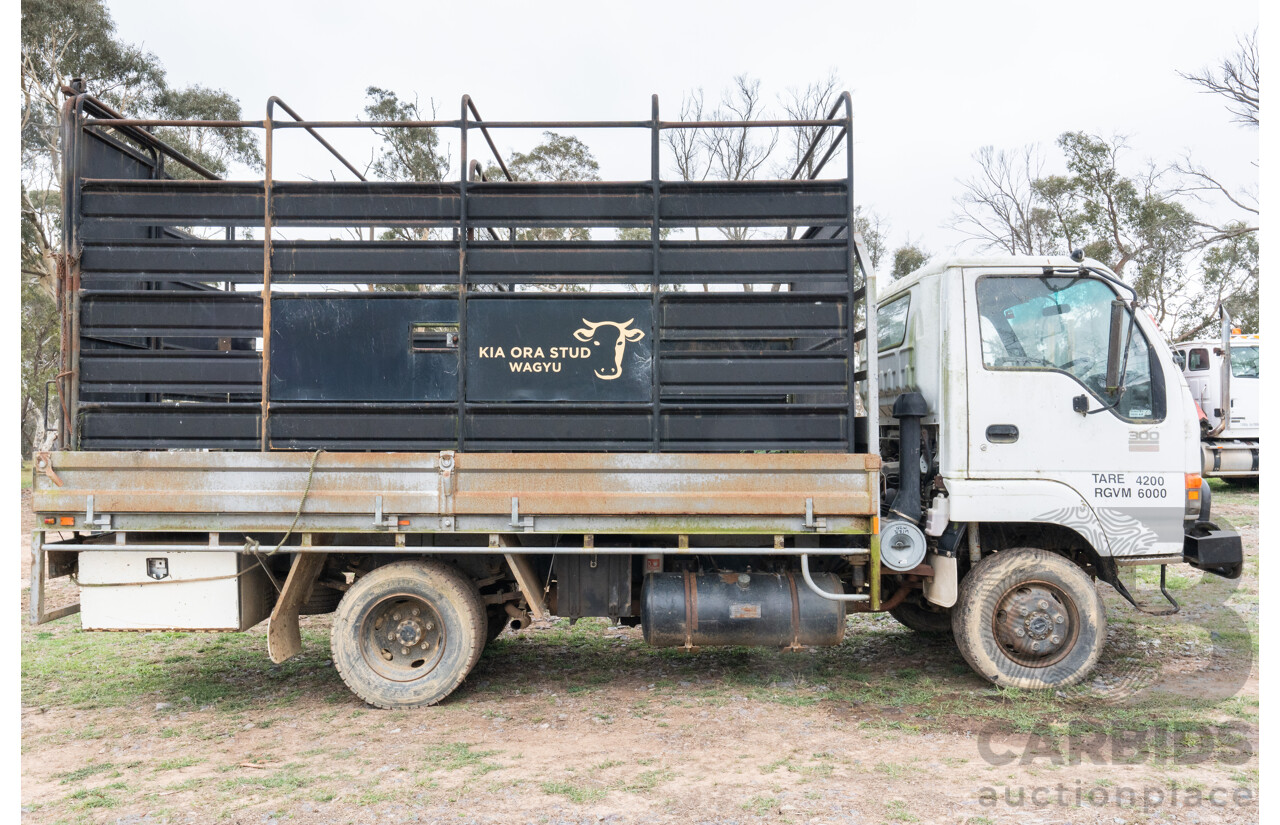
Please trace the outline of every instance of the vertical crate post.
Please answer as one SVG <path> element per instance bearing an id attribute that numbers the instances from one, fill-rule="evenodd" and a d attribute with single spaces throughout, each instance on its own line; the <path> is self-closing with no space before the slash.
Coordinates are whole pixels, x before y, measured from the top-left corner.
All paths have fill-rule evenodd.
<path id="1" fill-rule="evenodd" d="M 655 93 L 652 97 L 651 160 L 652 213 L 651 237 L 652 261 L 651 302 L 652 357 L 651 376 L 652 453 L 661 451 L 661 324 L 660 207 L 660 147 L 659 98 Z"/>
<path id="2" fill-rule="evenodd" d="M 457 398 L 456 447 L 459 452 L 465 449 L 466 419 L 466 394 L 467 312 L 468 289 L 467 278 L 467 191 L 468 165 L 469 95 L 463 95 L 461 108 L 460 129 L 460 164 L 458 246 L 459 252 L 458 295 Z"/>

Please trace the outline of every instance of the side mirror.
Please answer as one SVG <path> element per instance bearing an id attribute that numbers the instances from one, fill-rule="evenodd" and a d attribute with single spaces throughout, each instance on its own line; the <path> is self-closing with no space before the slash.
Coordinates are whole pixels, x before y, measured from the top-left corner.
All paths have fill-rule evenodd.
<path id="1" fill-rule="evenodd" d="M 1120 383 L 1120 368 L 1124 345 L 1123 338 L 1123 325 L 1125 317 L 1125 303 L 1119 299 L 1114 299 L 1111 304 L 1109 338 L 1106 372 L 1106 389 L 1109 394 L 1114 394 L 1118 391 Z"/>

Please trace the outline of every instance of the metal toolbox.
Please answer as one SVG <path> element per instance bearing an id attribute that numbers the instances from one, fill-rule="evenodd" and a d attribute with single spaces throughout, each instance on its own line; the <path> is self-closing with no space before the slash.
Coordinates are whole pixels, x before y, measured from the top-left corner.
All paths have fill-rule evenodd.
<path id="1" fill-rule="evenodd" d="M 183 551 L 167 552 L 93 550 L 80 552 L 79 573 L 82 629 L 88 630 L 178 630 L 243 631 L 268 617 L 272 604 L 272 586 L 262 568 L 248 555 L 232 551 Z"/>

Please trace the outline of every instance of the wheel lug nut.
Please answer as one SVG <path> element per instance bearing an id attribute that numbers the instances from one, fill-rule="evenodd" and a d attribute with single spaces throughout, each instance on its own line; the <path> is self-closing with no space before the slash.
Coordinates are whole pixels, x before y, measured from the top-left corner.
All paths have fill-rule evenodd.
<path id="1" fill-rule="evenodd" d="M 1046 600 L 1042 599 L 1038 601 L 1038 606 L 1043 610 L 1048 610 L 1048 604 Z"/>
<path id="2" fill-rule="evenodd" d="M 390 642 L 395 640 L 395 634 L 393 633 L 388 633 L 387 638 Z"/>
<path id="3" fill-rule="evenodd" d="M 402 655 L 406 655 L 409 653 L 409 649 L 406 647 L 402 647 L 401 649 Z"/>
<path id="4" fill-rule="evenodd" d="M 399 621 L 401 617 L 400 613 L 397 612 L 392 614 L 392 619 L 396 621 Z"/>
<path id="5" fill-rule="evenodd" d="M 1064 623 L 1064 617 L 1061 615 L 1055 615 L 1054 618 L 1055 623 L 1060 624 Z"/>
<path id="6" fill-rule="evenodd" d="M 1051 641 L 1054 645 L 1061 643 L 1061 637 L 1056 635 L 1051 637 Z"/>
<path id="7" fill-rule="evenodd" d="M 416 607 L 411 610 L 411 615 L 416 616 L 420 615 L 420 609 Z"/>
<path id="8" fill-rule="evenodd" d="M 1020 628 L 1015 628 L 1015 635 L 1022 637 L 1026 635 L 1026 631 L 1022 628 L 1018 627 Z"/>
<path id="9" fill-rule="evenodd" d="M 1040 642 L 1033 642 L 1031 646 L 1031 647 L 1033 651 L 1038 651 L 1040 646 Z"/>

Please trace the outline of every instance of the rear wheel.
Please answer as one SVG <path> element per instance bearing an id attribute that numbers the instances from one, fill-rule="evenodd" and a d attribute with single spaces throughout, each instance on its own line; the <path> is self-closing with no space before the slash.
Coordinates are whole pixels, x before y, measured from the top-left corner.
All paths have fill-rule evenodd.
<path id="1" fill-rule="evenodd" d="M 1011 548 L 981 560 L 960 583 L 959 599 L 952 615 L 952 630 L 961 654 L 973 669 L 995 684 L 1035 689 L 1064 687 L 1079 682 L 1095 667 L 1106 639 L 1106 621 L 1102 601 L 1090 577 L 1073 562 L 1056 554 L 1033 548 Z"/>
<path id="2" fill-rule="evenodd" d="M 383 708 L 403 708 L 439 703 L 460 685 L 477 660 L 485 644 L 486 618 L 483 602 L 474 583 L 455 568 L 437 561 L 405 561 L 382 566 L 357 580 L 346 592 L 335 614 L 331 638 L 332 658 L 343 680 L 353 692 L 368 703 Z"/>
<path id="3" fill-rule="evenodd" d="M 951 609 L 937 606 L 922 599 L 913 602 L 910 598 L 888 611 L 898 622 L 918 633 L 934 635 L 952 633 Z"/>

